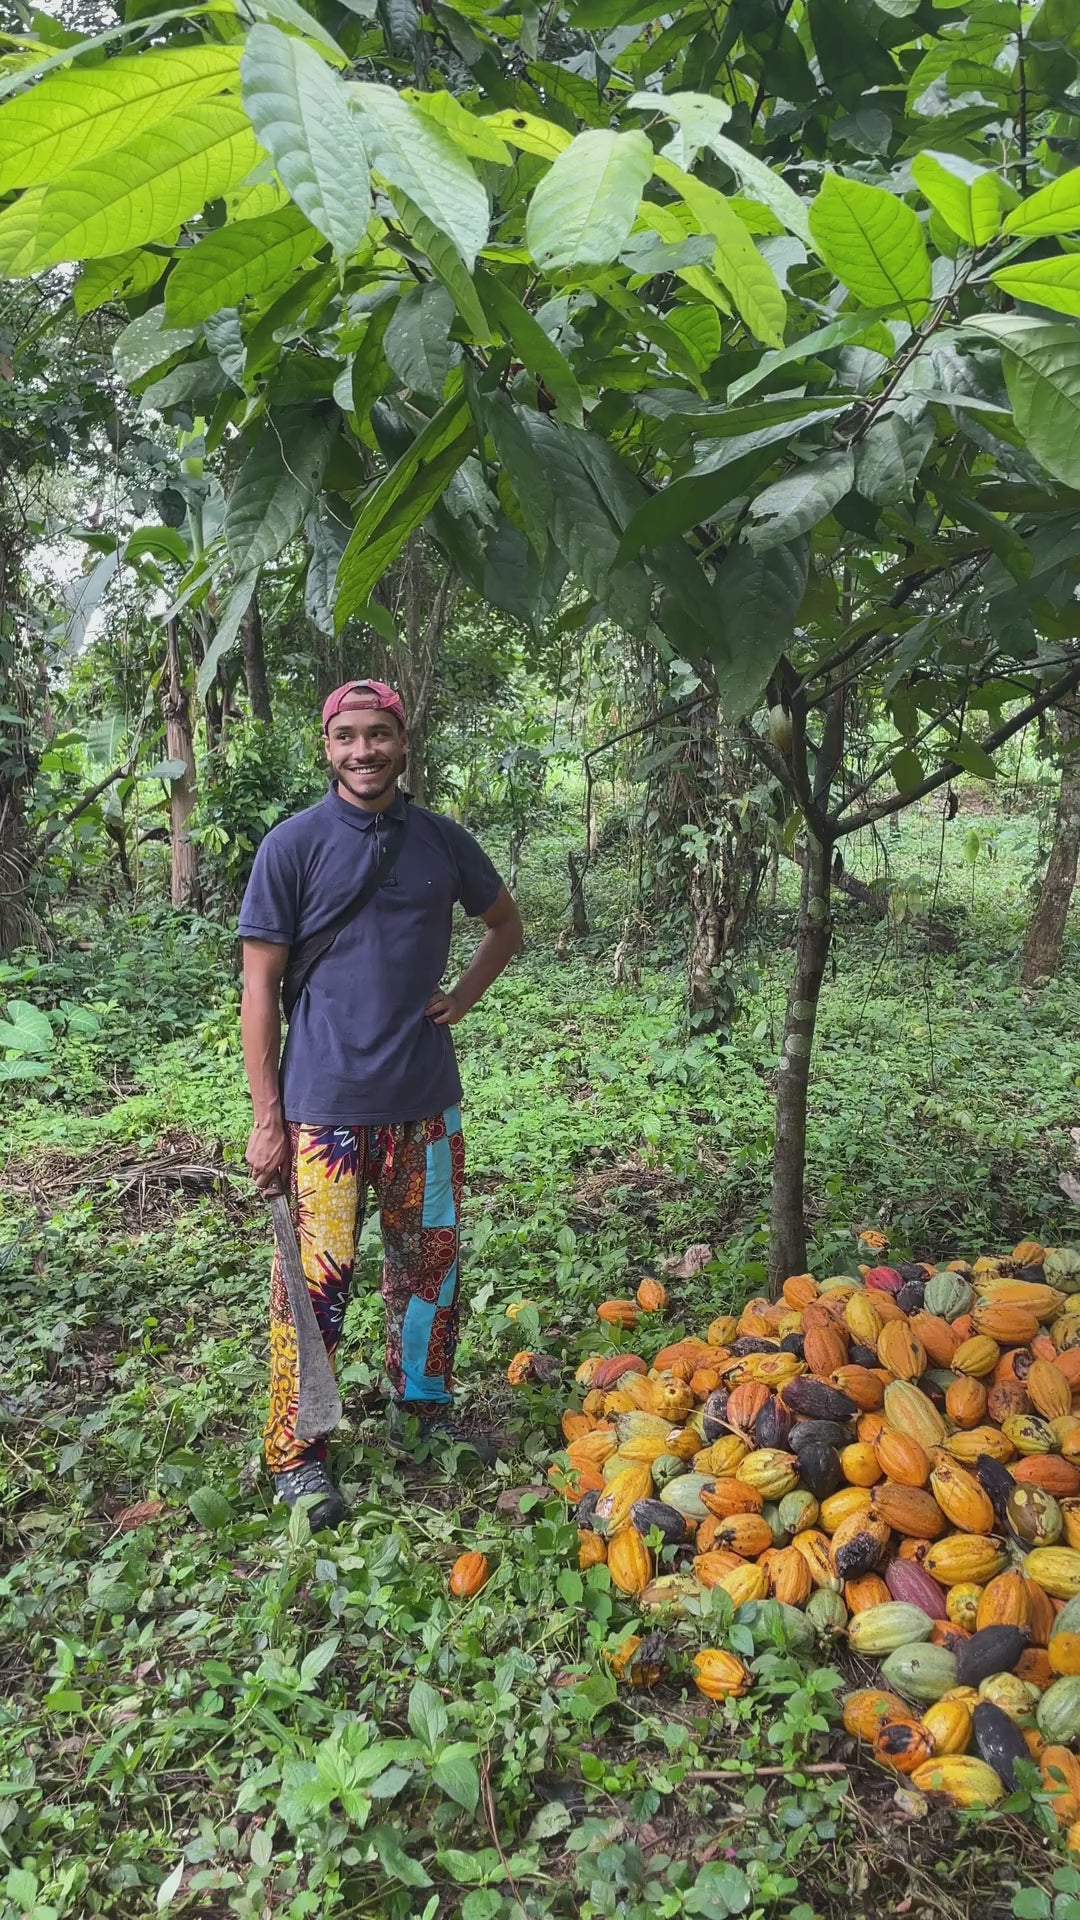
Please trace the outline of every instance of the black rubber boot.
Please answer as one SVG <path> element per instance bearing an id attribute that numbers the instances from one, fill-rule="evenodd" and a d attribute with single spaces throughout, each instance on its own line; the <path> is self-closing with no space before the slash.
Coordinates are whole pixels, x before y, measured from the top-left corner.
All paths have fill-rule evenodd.
<path id="1" fill-rule="evenodd" d="M 306 1461 L 293 1468 L 271 1476 L 277 1501 L 284 1503 L 291 1509 L 304 1496 L 318 1496 L 316 1503 L 308 1509 L 311 1533 L 336 1529 L 346 1514 L 347 1509 L 343 1498 L 331 1479 L 324 1463 L 320 1461 Z"/>

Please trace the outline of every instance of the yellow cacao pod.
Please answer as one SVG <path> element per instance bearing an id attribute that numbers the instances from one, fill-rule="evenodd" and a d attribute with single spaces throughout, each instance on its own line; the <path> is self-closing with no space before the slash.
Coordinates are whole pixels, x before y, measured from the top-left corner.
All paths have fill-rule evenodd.
<path id="1" fill-rule="evenodd" d="M 769 1592 L 769 1577 L 763 1566 L 757 1562 L 746 1562 L 720 1576 L 716 1584 L 729 1595 L 733 1605 L 737 1608 L 749 1603 L 767 1599 Z"/>
<path id="2" fill-rule="evenodd" d="M 982 1586 L 969 1582 L 960 1582 L 949 1588 L 946 1597 L 946 1614 L 951 1623 L 970 1632 L 976 1630 L 979 1605 L 985 1590 Z"/>
<path id="3" fill-rule="evenodd" d="M 1055 1448 L 1055 1436 L 1046 1422 L 1033 1415 L 1015 1414 L 1004 1420 L 1002 1431 L 1021 1456 L 1051 1453 Z"/>
<path id="4" fill-rule="evenodd" d="M 1024 1576 L 1014 1569 L 997 1576 L 983 1589 L 978 1602 L 974 1623 L 977 1631 L 990 1626 L 1014 1626 L 1026 1632 L 1031 1624 L 1031 1603 Z"/>
<path id="5" fill-rule="evenodd" d="M 952 1357 L 952 1371 L 982 1378 L 992 1373 L 1000 1357 L 1000 1349 L 996 1341 L 987 1335 L 977 1334 L 962 1343 Z"/>
<path id="6" fill-rule="evenodd" d="M 1053 1598 L 1068 1600 L 1080 1593 L 1080 1551 L 1061 1547 L 1037 1548 L 1025 1556 L 1024 1573 Z"/>
<path id="7" fill-rule="evenodd" d="M 965 1753 L 970 1744 L 972 1735 L 972 1717 L 970 1708 L 963 1701 L 944 1699 L 927 1708 L 923 1715 L 923 1724 L 931 1738 L 935 1758 Z"/>
<path id="8" fill-rule="evenodd" d="M 994 1510 L 991 1500 L 975 1477 L 942 1453 L 931 1476 L 930 1487 L 939 1507 L 954 1527 L 973 1534 L 990 1534 L 994 1525 Z"/>
<path id="9" fill-rule="evenodd" d="M 1039 1690 L 1024 1681 L 1016 1675 L 1011 1673 L 990 1676 L 981 1682 L 978 1690 L 981 1699 L 997 1706 L 1019 1725 L 1031 1724 L 1040 1695 Z"/>
<path id="10" fill-rule="evenodd" d="M 824 1533 L 815 1528 L 808 1528 L 794 1535 L 791 1546 L 802 1555 L 808 1567 L 815 1587 L 825 1589 L 840 1594 L 843 1584 L 833 1565 L 830 1541 Z"/>
<path id="11" fill-rule="evenodd" d="M 962 1583 L 984 1585 L 1005 1569 L 1008 1557 L 1002 1542 L 998 1538 L 954 1533 L 930 1545 L 922 1563 L 930 1576 L 947 1587 Z"/>
<path id="12" fill-rule="evenodd" d="M 737 1436 L 729 1435 L 721 1438 L 693 1455 L 694 1472 L 712 1474 L 719 1478 L 733 1477 L 751 1451 L 746 1443 Z"/>
<path id="13" fill-rule="evenodd" d="M 852 1294 L 844 1308 L 844 1321 L 853 1339 L 863 1346 L 876 1350 L 883 1323 L 878 1315 L 868 1294 L 862 1289 Z"/>
<path id="14" fill-rule="evenodd" d="M 944 1794 L 954 1805 L 963 1808 L 980 1805 L 992 1805 L 1003 1797 L 1005 1790 L 1002 1780 L 992 1768 L 980 1759 L 967 1755 L 955 1755 L 929 1761 L 920 1766 L 911 1777 L 913 1786 L 920 1792 Z"/>
<path id="15" fill-rule="evenodd" d="M 797 1456 L 784 1450 L 767 1448 L 752 1451 L 736 1470 L 735 1477 L 763 1495 L 766 1500 L 777 1501 L 797 1487 L 800 1476 L 800 1468 Z"/>
<path id="16" fill-rule="evenodd" d="M 884 1408 L 887 1424 L 916 1441 L 927 1453 L 944 1442 L 946 1432 L 945 1422 L 926 1395 L 910 1382 L 895 1380 L 885 1389 Z"/>
<path id="17" fill-rule="evenodd" d="M 697 1689 L 708 1698 L 716 1700 L 738 1696 L 749 1690 L 750 1676 L 746 1668 L 736 1656 L 720 1649 L 703 1649 L 694 1656 L 694 1678 Z"/>
<path id="18" fill-rule="evenodd" d="M 626 1526 L 608 1541 L 607 1563 L 612 1582 L 625 1595 L 637 1595 L 646 1588 L 653 1576 L 653 1563 L 652 1554 L 635 1528 Z"/>
<path id="19" fill-rule="evenodd" d="M 965 1464 L 974 1464 L 981 1454 L 986 1454 L 1003 1464 L 1013 1458 L 1016 1450 L 1006 1434 L 991 1426 L 984 1426 L 952 1434 L 944 1443 L 947 1450 L 954 1458 Z"/>
<path id="20" fill-rule="evenodd" d="M 1053 1362 L 1038 1359 L 1032 1365 L 1024 1384 L 1029 1398 L 1037 1413 L 1048 1421 L 1071 1415 L 1071 1390 L 1065 1377 Z"/>
<path id="21" fill-rule="evenodd" d="M 870 1489 L 856 1486 L 843 1488 L 836 1493 L 827 1497 L 821 1504 L 819 1519 L 822 1530 L 831 1535 L 835 1532 L 842 1522 L 854 1515 L 868 1512 L 871 1506 L 872 1498 Z"/>
<path id="22" fill-rule="evenodd" d="M 859 1441 L 846 1447 L 840 1453 L 841 1470 L 848 1485 L 863 1488 L 872 1488 L 883 1476 L 874 1447 Z"/>

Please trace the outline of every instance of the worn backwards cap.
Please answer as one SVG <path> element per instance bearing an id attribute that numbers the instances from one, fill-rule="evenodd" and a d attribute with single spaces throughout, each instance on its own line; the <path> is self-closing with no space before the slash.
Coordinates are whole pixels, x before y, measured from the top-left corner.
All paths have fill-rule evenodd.
<path id="1" fill-rule="evenodd" d="M 404 705 L 400 695 L 387 684 L 370 678 L 348 682 L 334 690 L 325 701 L 322 711 L 323 731 L 327 731 L 331 720 L 346 709 L 385 710 L 395 715 L 404 729 L 407 725 Z"/>

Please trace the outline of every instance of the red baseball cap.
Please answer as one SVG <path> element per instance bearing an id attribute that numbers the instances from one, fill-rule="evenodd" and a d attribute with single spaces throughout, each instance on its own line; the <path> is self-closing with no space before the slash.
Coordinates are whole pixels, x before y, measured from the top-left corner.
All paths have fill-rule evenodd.
<path id="1" fill-rule="evenodd" d="M 405 710 L 400 695 L 387 684 L 371 679 L 362 679 L 347 683 L 334 690 L 325 701 L 322 710 L 323 730 L 327 732 L 330 721 L 345 709 L 385 710 L 395 715 L 404 730 L 407 726 Z"/>

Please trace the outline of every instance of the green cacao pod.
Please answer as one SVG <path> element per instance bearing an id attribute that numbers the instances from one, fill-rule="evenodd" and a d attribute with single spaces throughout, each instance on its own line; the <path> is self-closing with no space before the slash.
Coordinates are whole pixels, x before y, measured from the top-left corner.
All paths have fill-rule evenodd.
<path id="1" fill-rule="evenodd" d="M 1036 1723 L 1039 1731 L 1051 1745 L 1069 1746 L 1080 1737 L 1080 1676 L 1068 1676 L 1056 1680 L 1041 1697 L 1036 1710 Z"/>
<path id="2" fill-rule="evenodd" d="M 814 1589 L 805 1605 L 805 1614 L 818 1634 L 825 1636 L 835 1636 L 844 1632 L 848 1624 L 848 1610 L 840 1594 L 828 1588 L 819 1587 Z"/>
<path id="3" fill-rule="evenodd" d="M 886 1685 L 908 1699 L 920 1702 L 936 1702 L 957 1685 L 957 1664 L 955 1656 L 943 1647 L 926 1644 L 904 1646 L 889 1654 L 882 1663 L 881 1672 Z"/>
<path id="4" fill-rule="evenodd" d="M 848 1626 L 849 1645 L 854 1652 L 870 1657 L 884 1655 L 927 1640 L 933 1629 L 933 1620 L 922 1608 L 903 1602 L 889 1602 L 867 1608 L 853 1617 Z"/>
<path id="5" fill-rule="evenodd" d="M 924 1297 L 925 1310 L 932 1315 L 952 1322 L 968 1312 L 973 1298 L 973 1288 L 961 1275 L 943 1271 L 935 1274 L 927 1284 Z"/>

